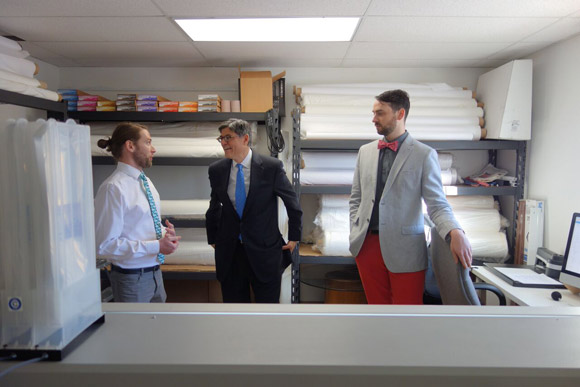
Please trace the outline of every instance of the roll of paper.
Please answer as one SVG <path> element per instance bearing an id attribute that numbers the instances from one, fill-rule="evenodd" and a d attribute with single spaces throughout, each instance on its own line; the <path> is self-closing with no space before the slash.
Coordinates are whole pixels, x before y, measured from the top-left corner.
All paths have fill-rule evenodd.
<path id="1" fill-rule="evenodd" d="M 0 70 L 3 70 L 30 78 L 34 76 L 36 71 L 36 67 L 35 63 L 30 61 L 26 59 L 19 58 L 4 54 L 0 51 Z"/>
<path id="2" fill-rule="evenodd" d="M 231 101 L 229 100 L 222 100 L 221 105 L 221 111 L 224 112 L 231 112 Z"/>
<path id="3" fill-rule="evenodd" d="M 231 103 L 231 112 L 240 112 L 240 101 L 238 100 L 232 100 Z"/>

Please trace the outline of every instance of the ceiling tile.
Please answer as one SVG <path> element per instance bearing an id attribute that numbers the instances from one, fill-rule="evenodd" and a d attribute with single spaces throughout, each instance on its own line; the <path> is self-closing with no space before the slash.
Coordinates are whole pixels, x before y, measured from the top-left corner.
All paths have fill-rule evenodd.
<path id="1" fill-rule="evenodd" d="M 499 51 L 496 53 L 489 56 L 488 59 L 497 59 L 506 61 L 523 58 L 532 54 L 545 47 L 551 43 L 540 42 L 542 43 L 534 42 L 519 42 Z"/>
<path id="2" fill-rule="evenodd" d="M 186 37 L 176 25 L 164 17 L 73 17 L 66 18 L 62 17 L 34 17 L 30 18 L 14 17 L 0 17 L 0 28 L 27 41 L 60 41 L 64 42 L 85 41 L 89 42 L 106 41 L 112 42 L 117 41 L 187 41 Z"/>
<path id="3" fill-rule="evenodd" d="M 349 42 L 286 42 L 282 43 L 260 42 L 250 42 L 246 43 L 232 42 L 195 42 L 194 44 L 205 57 L 209 59 L 232 56 L 243 58 L 256 58 L 256 56 L 263 58 L 271 57 L 292 58 L 294 57 L 303 59 L 312 58 L 342 58 L 345 54 L 350 44 Z"/>
<path id="4" fill-rule="evenodd" d="M 567 38 L 576 34 L 580 33 L 580 18 L 575 17 L 573 18 L 566 18 L 562 19 L 531 35 L 524 39 L 524 41 L 531 42 L 555 42 Z"/>
<path id="5" fill-rule="evenodd" d="M 438 16 L 475 17 L 564 17 L 580 9 L 579 0 L 458 0 L 373 0 L 366 15 L 403 16 Z"/>
<path id="6" fill-rule="evenodd" d="M 388 58 L 376 59 L 352 58 L 354 59 L 345 59 L 342 64 L 343 67 L 368 68 L 445 68 L 452 67 L 456 68 L 460 67 L 462 68 L 475 67 L 476 60 L 449 59 L 435 60 L 387 59 Z"/>
<path id="7" fill-rule="evenodd" d="M 354 38 L 355 41 L 383 41 L 402 42 L 406 41 L 417 42 L 511 42 L 520 40 L 556 21 L 556 18 L 464 18 L 442 17 L 370 17 L 364 19 Z"/>
<path id="8" fill-rule="evenodd" d="M 129 42 L 42 42 L 36 44 L 50 51 L 72 59 L 82 65 L 91 66 L 126 66 L 143 67 L 150 66 L 154 67 L 165 66 L 206 66 L 205 60 L 190 43 Z"/>
<path id="9" fill-rule="evenodd" d="M 2 16 L 100 16 L 157 16 L 162 14 L 152 1 L 148 0 L 41 0 L 2 0 Z"/>
<path id="10" fill-rule="evenodd" d="M 290 1 L 272 0 L 246 0 L 242 1 L 238 0 L 153 0 L 166 15 L 174 17 L 218 17 L 222 18 L 229 17 L 274 17 L 321 16 L 362 16 L 371 0 L 294 0 Z"/>
<path id="11" fill-rule="evenodd" d="M 507 43 L 403 43 L 391 42 L 387 43 L 373 42 L 353 42 L 346 57 L 348 59 L 363 58 L 380 60 L 386 58 L 395 58 L 398 60 L 442 60 L 451 59 L 472 60 L 485 58 L 507 47 Z"/>

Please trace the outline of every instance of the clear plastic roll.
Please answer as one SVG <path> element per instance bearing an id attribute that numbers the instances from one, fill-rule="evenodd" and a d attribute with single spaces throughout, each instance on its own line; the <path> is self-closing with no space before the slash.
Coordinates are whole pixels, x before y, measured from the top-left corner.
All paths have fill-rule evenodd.
<path id="1" fill-rule="evenodd" d="M 320 206 L 323 208 L 330 208 L 334 207 L 345 208 L 349 209 L 349 203 L 350 195 L 338 195 L 330 194 L 328 195 L 320 195 Z"/>
<path id="2" fill-rule="evenodd" d="M 458 209 L 453 211 L 456 218 L 465 232 L 473 232 L 473 233 L 481 231 L 496 232 L 500 231 L 502 225 L 499 211 L 492 209 Z"/>
<path id="3" fill-rule="evenodd" d="M 440 167 L 441 170 L 449 169 L 452 167 L 454 159 L 452 153 L 438 152 L 438 154 L 437 154 Z"/>
<path id="4" fill-rule="evenodd" d="M 497 209 L 495 200 L 493 196 L 477 195 L 471 196 L 448 196 L 447 199 L 452 208 L 458 210 L 463 208 L 484 209 Z"/>
<path id="5" fill-rule="evenodd" d="M 466 235 L 471 245 L 473 257 L 484 261 L 500 263 L 505 261 L 508 257 L 508 246 L 506 234 L 502 232 L 470 232 L 466 230 Z"/>
<path id="6" fill-rule="evenodd" d="M 345 231 L 324 231 L 318 238 L 313 246 L 314 249 L 320 251 L 323 255 L 330 256 L 352 256 L 349 250 L 349 233 Z"/>

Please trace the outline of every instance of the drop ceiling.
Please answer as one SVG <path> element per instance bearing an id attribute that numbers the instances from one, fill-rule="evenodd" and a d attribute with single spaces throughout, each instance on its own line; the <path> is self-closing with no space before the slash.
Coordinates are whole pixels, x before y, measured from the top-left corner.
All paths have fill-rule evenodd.
<path id="1" fill-rule="evenodd" d="M 0 34 L 15 36 L 23 40 L 22 45 L 33 57 L 60 67 L 78 66 L 101 67 L 323 67 L 356 68 L 423 67 L 496 67 L 510 60 L 524 57 L 554 43 L 580 33 L 580 0 L 0 0 Z M 323 43 L 219 42 L 192 42 L 175 23 L 174 18 L 309 17 L 353 16 L 362 18 L 352 41 Z"/>

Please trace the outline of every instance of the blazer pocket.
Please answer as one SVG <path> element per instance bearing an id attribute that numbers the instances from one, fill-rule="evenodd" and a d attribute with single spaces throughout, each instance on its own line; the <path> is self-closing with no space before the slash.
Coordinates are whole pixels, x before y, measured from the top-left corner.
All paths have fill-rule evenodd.
<path id="1" fill-rule="evenodd" d="M 406 235 L 410 235 L 421 234 L 425 232 L 424 225 L 414 225 L 412 226 L 403 226 L 402 229 L 402 234 Z"/>

